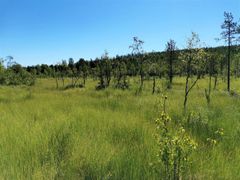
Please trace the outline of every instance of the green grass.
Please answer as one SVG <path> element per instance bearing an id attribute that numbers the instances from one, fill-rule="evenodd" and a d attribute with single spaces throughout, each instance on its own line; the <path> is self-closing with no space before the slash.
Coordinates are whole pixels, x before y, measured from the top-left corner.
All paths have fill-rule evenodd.
<path id="1" fill-rule="evenodd" d="M 0 179 L 162 179 L 161 168 L 157 171 L 148 164 L 156 161 L 157 147 L 154 136 L 155 128 L 154 120 L 157 116 L 156 103 L 162 94 L 151 95 L 151 82 L 145 82 L 144 92 L 136 97 L 135 93 L 137 87 L 135 83 L 136 79 L 131 79 L 131 89 L 123 91 L 111 88 L 101 91 L 96 91 L 94 86 L 98 83 L 91 80 L 87 80 L 87 87 L 82 89 L 56 90 L 54 79 L 38 79 L 36 85 L 32 87 L 0 87 Z M 196 126 L 185 126 L 199 144 L 198 150 L 192 156 L 193 161 L 184 179 L 240 179 L 240 102 L 239 97 L 231 96 L 226 93 L 226 83 L 220 81 L 217 90 L 213 91 L 211 105 L 208 107 L 204 95 L 204 89 L 208 84 L 207 80 L 200 80 L 198 84 L 190 94 L 188 105 L 188 111 L 200 112 L 209 129 L 201 128 L 201 123 Z M 168 97 L 167 106 L 167 111 L 176 123 L 184 123 L 183 110 L 184 78 L 174 79 L 173 89 L 166 91 Z M 208 146 L 204 140 L 217 128 L 224 128 L 224 138 L 214 147 Z M 240 80 L 233 79 L 232 86 L 236 93 L 240 91 Z M 160 91 L 163 83 L 158 80 Z"/>

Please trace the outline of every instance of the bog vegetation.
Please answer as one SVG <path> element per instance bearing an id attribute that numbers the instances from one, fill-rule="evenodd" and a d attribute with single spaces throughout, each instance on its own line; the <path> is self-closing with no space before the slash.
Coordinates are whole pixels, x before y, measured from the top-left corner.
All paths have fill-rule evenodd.
<path id="1" fill-rule="evenodd" d="M 71 58 L 55 65 L 41 65 L 24 67 L 14 62 L 11 56 L 0 61 L 0 134 L 0 179 L 7 179 L 217 179 L 240 179 L 239 164 L 240 159 L 239 148 L 240 123 L 239 119 L 240 105 L 239 97 L 240 89 L 240 48 L 236 43 L 240 38 L 240 26 L 235 22 L 231 13 L 225 12 L 222 28 L 221 39 L 226 40 L 227 46 L 213 48 L 205 47 L 197 33 L 192 32 L 187 40 L 185 49 L 179 50 L 174 40 L 167 41 L 165 52 L 144 53 L 144 41 L 137 37 L 133 37 L 133 43 L 129 46 L 130 54 L 123 56 L 109 57 L 107 50 L 100 58 L 93 60 L 80 59 L 77 63 Z"/>

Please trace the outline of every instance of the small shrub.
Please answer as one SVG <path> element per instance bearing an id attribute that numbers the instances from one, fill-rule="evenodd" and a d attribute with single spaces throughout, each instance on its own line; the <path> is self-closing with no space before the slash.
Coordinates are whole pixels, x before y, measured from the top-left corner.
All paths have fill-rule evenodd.
<path id="1" fill-rule="evenodd" d="M 193 134 L 204 134 L 200 132 L 203 132 L 207 133 L 211 130 L 210 129 L 208 121 L 208 116 L 207 118 L 206 114 L 196 113 L 197 112 L 193 112 L 189 113 L 185 120 L 186 126 Z"/>
<path id="2" fill-rule="evenodd" d="M 216 130 L 212 136 L 212 137 L 207 138 L 207 142 L 210 146 L 214 146 L 219 142 L 221 141 L 224 134 L 224 132 L 223 128 L 220 128 Z"/>
<path id="3" fill-rule="evenodd" d="M 65 90 L 69 89 L 78 88 L 82 88 L 86 87 L 82 84 L 72 85 L 74 84 L 70 84 L 68 85 L 64 88 Z"/>
<path id="4" fill-rule="evenodd" d="M 216 145 L 217 143 L 218 142 L 222 140 L 222 137 L 224 133 L 222 128 L 217 127 L 210 124 L 208 118 L 206 114 L 191 112 L 187 117 L 185 120 L 185 126 L 191 133 L 193 135 L 210 145 Z"/>
<path id="5" fill-rule="evenodd" d="M 230 97 L 231 96 L 237 97 L 238 95 L 238 93 L 234 90 L 230 90 L 229 95 L 230 93 Z"/>
<path id="6" fill-rule="evenodd" d="M 164 171 L 165 179 L 180 179 L 182 176 L 187 167 L 190 162 L 190 156 L 192 152 L 196 149 L 197 145 L 191 137 L 186 133 L 185 129 L 181 126 L 176 126 L 172 121 L 165 111 L 165 102 L 167 98 L 165 96 L 164 98 L 163 105 L 164 109 L 161 114 L 159 118 L 156 119 L 156 135 L 157 143 L 159 148 L 157 155 L 157 162 L 164 165 Z"/>
<path id="7" fill-rule="evenodd" d="M 116 83 L 115 88 L 124 90 L 129 88 L 129 84 L 126 82 L 122 82 L 117 84 Z"/>
<path id="8" fill-rule="evenodd" d="M 34 76 L 30 73 L 23 69 L 21 69 L 18 71 L 17 72 L 11 69 L 8 69 L 4 71 L 0 74 L 0 84 L 5 85 L 14 85 L 14 86 L 18 85 L 22 85 L 31 86 L 35 84 L 35 80 L 36 80 Z"/>

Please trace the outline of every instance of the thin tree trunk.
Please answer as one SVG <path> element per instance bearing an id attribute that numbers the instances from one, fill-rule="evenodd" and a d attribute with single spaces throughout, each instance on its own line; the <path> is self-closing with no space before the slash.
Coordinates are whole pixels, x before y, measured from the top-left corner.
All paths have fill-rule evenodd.
<path id="1" fill-rule="evenodd" d="M 85 87 L 86 79 L 86 77 L 84 75 L 83 82 L 84 87 Z"/>
<path id="2" fill-rule="evenodd" d="M 214 90 L 216 90 L 217 82 L 218 78 L 216 74 L 214 80 Z"/>
<path id="3" fill-rule="evenodd" d="M 64 77 L 62 77 L 62 82 L 63 88 L 65 86 Z"/>
<path id="4" fill-rule="evenodd" d="M 184 105 L 184 112 L 186 112 L 187 96 L 188 96 L 188 87 L 189 77 L 187 74 L 185 88 L 185 92 Z"/>
<path id="5" fill-rule="evenodd" d="M 153 85 L 152 94 L 156 93 L 155 92 L 156 80 L 154 75 L 153 80 Z"/>
<path id="6" fill-rule="evenodd" d="M 72 74 L 72 86 L 74 86 L 74 76 Z"/>
<path id="7" fill-rule="evenodd" d="M 55 78 L 56 84 L 56 85 L 57 90 L 59 88 L 58 79 L 59 78 Z"/>
<path id="8" fill-rule="evenodd" d="M 169 76 L 170 84 L 170 88 L 171 88 L 173 76 L 173 61 L 172 63 L 173 59 L 173 52 L 171 51 L 170 59 L 169 64 L 170 62 L 169 66 L 170 65 L 169 69 L 170 67 L 169 72 Z"/>
<path id="9" fill-rule="evenodd" d="M 227 83 L 227 87 L 229 93 L 230 91 L 230 52 L 231 48 L 230 50 L 231 46 L 231 41 L 229 36 L 228 43 L 228 68 Z"/>

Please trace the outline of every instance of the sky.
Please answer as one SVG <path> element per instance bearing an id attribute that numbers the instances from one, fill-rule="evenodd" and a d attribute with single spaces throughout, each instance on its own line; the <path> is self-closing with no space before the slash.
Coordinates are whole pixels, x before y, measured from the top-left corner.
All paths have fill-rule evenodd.
<path id="1" fill-rule="evenodd" d="M 220 37 L 221 29 L 220 27 L 224 19 L 223 15 L 224 11 L 231 12 L 237 22 L 240 17 L 240 0 L 0 0 L 1 13 L 0 14 L 0 57 L 13 56 L 15 61 L 25 66 L 29 65 L 46 64 L 55 64 L 64 59 L 72 58 L 77 61 L 81 58 L 89 59 L 99 57 L 107 50 L 110 56 L 121 55 L 127 54 L 131 52 L 128 46 L 132 44 L 132 39 L 135 35 L 145 42 L 143 47 L 146 52 L 157 51 L 164 51 L 166 42 L 170 39 L 174 39 L 180 49 L 185 47 L 186 41 L 193 31 L 199 34 L 201 40 L 208 46 L 215 46 L 222 45 L 224 42 L 216 42 L 215 38 Z"/>

